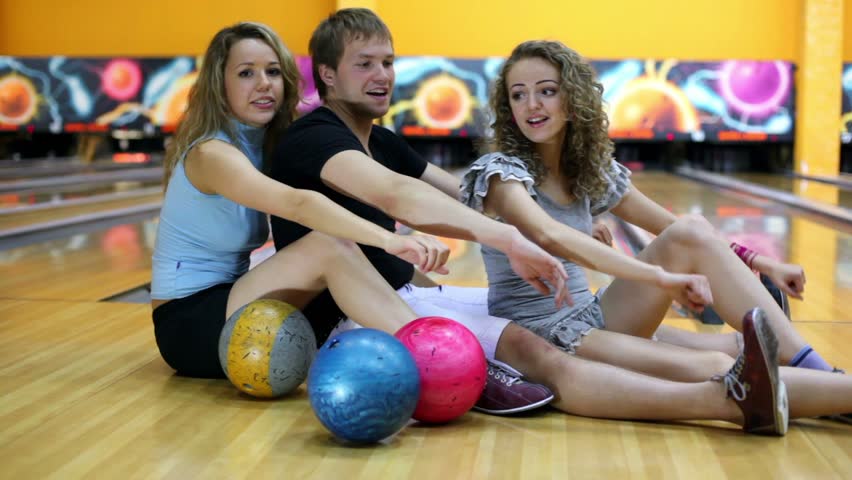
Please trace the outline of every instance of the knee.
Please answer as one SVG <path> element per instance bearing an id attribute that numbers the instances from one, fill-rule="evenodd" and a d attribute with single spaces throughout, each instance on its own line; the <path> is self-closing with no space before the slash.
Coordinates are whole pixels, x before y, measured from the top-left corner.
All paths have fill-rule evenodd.
<path id="1" fill-rule="evenodd" d="M 666 228 L 661 236 L 665 241 L 690 248 L 703 248 L 713 241 L 715 235 L 713 226 L 701 215 L 686 215 L 677 219 L 673 224 Z"/>
<path id="2" fill-rule="evenodd" d="M 550 385 L 549 380 L 553 379 L 554 374 L 563 367 L 561 360 L 568 355 L 551 344 L 543 338 L 528 330 L 514 323 L 510 323 L 501 336 L 497 348 L 496 358 L 510 365 L 534 381 Z"/>
<path id="3" fill-rule="evenodd" d="M 545 340 L 529 330 L 514 322 L 509 322 L 501 335 L 499 341 L 500 346 L 505 347 L 506 351 L 519 352 L 531 352 L 539 349 L 546 350 L 554 347 Z"/>
<path id="4" fill-rule="evenodd" d="M 357 253 L 360 252 L 360 248 L 355 242 L 348 240 L 341 239 L 332 237 L 332 252 L 334 256 L 348 258 Z"/>
<path id="5" fill-rule="evenodd" d="M 310 242 L 309 255 L 317 261 L 326 264 L 337 264 L 358 254 L 361 251 L 356 243 L 348 240 L 341 239 L 317 232 L 310 233 Z"/>

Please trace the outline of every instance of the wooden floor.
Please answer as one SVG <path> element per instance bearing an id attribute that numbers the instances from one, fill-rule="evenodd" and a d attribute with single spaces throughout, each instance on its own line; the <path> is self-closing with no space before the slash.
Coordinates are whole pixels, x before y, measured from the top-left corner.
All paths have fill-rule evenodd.
<path id="1" fill-rule="evenodd" d="M 852 426 L 812 419 L 795 421 L 784 439 L 743 435 L 737 427 L 718 422 L 652 423 L 587 419 L 550 411 L 510 418 L 470 413 L 450 425 L 432 428 L 413 424 L 382 445 L 353 448 L 334 441 L 312 414 L 304 388 L 288 398 L 272 401 L 256 400 L 240 394 L 226 381 L 188 379 L 174 376 L 157 354 L 148 305 L 99 301 L 150 280 L 151 225 L 136 225 L 120 233 L 119 247 L 104 248 L 104 232 L 91 238 L 0 252 L 0 478 L 453 478 L 852 478 Z M 852 296 L 844 286 L 851 266 L 843 243 L 850 234 L 834 230 L 836 243 L 829 273 L 813 269 L 830 261 L 824 248 L 812 252 L 808 273 L 811 300 L 796 306 L 796 326 L 818 351 L 840 366 L 852 367 Z M 723 329 L 672 316 L 665 323 L 693 330 L 716 331 Z M 447 281 L 470 285 L 482 271 L 467 265 Z M 678 201 L 689 209 L 689 195 L 697 195 L 708 203 L 722 202 L 720 194 L 697 188 Z M 660 195 L 656 177 L 637 175 L 636 183 L 652 196 Z M 455 266 L 464 266 L 476 251 L 469 245 L 457 246 Z M 792 245 L 813 245 L 791 228 L 787 233 Z M 749 202 L 732 197 L 727 203 Z M 787 255 L 802 255 L 786 247 Z"/>

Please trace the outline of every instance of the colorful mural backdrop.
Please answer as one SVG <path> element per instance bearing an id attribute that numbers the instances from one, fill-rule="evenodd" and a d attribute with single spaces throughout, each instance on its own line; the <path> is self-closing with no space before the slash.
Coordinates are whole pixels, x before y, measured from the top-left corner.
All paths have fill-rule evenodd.
<path id="1" fill-rule="evenodd" d="M 489 88 L 503 62 L 500 58 L 480 60 L 462 60 L 439 57 L 400 57 L 394 63 L 396 77 L 391 106 L 388 113 L 382 120 L 382 124 L 406 136 L 463 136 L 481 137 L 487 127 L 487 113 Z"/>
<path id="2" fill-rule="evenodd" d="M 696 141 L 791 141 L 793 137 L 794 100 L 792 75 L 793 65 L 786 62 L 768 61 L 681 62 L 674 60 L 627 60 L 614 62 L 592 62 L 604 87 L 604 99 L 609 106 L 610 133 L 613 138 L 684 139 Z"/>
<path id="3" fill-rule="evenodd" d="M 180 117 L 190 88 L 195 81 L 197 61 L 191 57 L 147 58 L 80 58 L 58 57 L 30 58 L 0 57 L 0 129 L 24 129 L 53 132 L 79 132 L 106 131 L 112 129 L 141 129 L 152 135 L 159 129 L 173 129 Z"/>
<path id="4" fill-rule="evenodd" d="M 793 139 L 794 95 L 791 63 L 776 61 L 685 62 L 673 60 L 592 61 L 603 87 L 611 123 L 610 134 L 615 139 L 713 141 L 789 141 Z M 30 58 L 0 57 L 0 129 L 58 132 L 108 131 L 114 129 L 142 130 L 150 135 L 173 131 L 185 107 L 187 96 L 196 76 L 196 57 L 150 58 L 81 58 L 59 57 Z M 402 57 L 395 61 L 396 79 L 391 108 L 380 123 L 406 136 L 480 137 L 487 131 L 487 101 L 489 88 L 503 62 L 501 58 L 455 59 L 440 57 Z M 305 85 L 301 113 L 320 105 L 310 71 L 310 58 L 300 56 L 297 60 Z M 849 133 L 852 89 L 852 69 L 847 65 L 844 75 L 844 132 Z"/>
<path id="5" fill-rule="evenodd" d="M 719 141 L 791 141 L 793 136 L 794 101 L 791 63 L 775 61 L 681 62 L 674 60 L 592 61 L 604 89 L 604 99 L 608 106 L 611 136 L 616 139 Z M 404 135 L 455 136 L 480 136 L 487 127 L 487 91 L 502 64 L 503 59 L 463 60 L 429 57 L 402 57 L 395 63 L 397 76 L 393 104 L 383 123 Z"/>

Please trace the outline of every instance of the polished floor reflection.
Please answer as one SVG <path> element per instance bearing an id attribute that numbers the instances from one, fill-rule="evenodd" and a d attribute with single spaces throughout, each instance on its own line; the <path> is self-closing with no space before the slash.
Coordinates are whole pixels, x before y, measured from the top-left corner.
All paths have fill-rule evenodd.
<path id="1" fill-rule="evenodd" d="M 735 178 L 796 195 L 852 210 L 852 189 L 827 183 L 780 175 L 751 173 L 733 175 Z"/>
<path id="2" fill-rule="evenodd" d="M 796 420 L 785 439 L 745 436 L 735 426 L 719 422 L 661 423 L 599 420 L 565 415 L 551 409 L 512 418 L 470 413 L 447 425 L 427 427 L 415 423 L 377 446 L 355 448 L 335 441 L 313 416 L 304 387 L 285 399 L 263 402 L 242 395 L 225 380 L 202 380 L 177 377 L 158 355 L 148 304 L 102 301 L 148 284 L 157 223 L 153 216 L 140 222 L 127 223 L 16 248 L 0 250 L 0 426 L 0 462 L 4 478 L 114 478 L 118 477 L 231 478 L 418 478 L 678 478 L 698 477 L 845 478 L 852 469 L 852 427 L 817 419 Z M 852 367 L 852 311 L 852 229 L 747 195 L 729 193 L 666 174 L 646 172 L 634 174 L 635 186 L 677 214 L 702 213 L 729 238 L 745 243 L 764 254 L 802 264 L 807 273 L 806 301 L 792 304 L 797 329 L 823 355 L 839 366 Z M 482 286 L 486 281 L 476 245 L 447 239 L 452 249 L 451 275 L 438 279 L 447 284 Z M 728 331 L 729 327 L 705 325 L 671 311 L 665 324 L 700 332 Z M 604 219 L 615 233 L 615 248 L 633 254 L 630 240 L 614 219 Z M 254 253 L 255 263 L 273 252 L 270 243 Z M 608 276 L 589 275 L 595 288 L 610 282 Z"/>

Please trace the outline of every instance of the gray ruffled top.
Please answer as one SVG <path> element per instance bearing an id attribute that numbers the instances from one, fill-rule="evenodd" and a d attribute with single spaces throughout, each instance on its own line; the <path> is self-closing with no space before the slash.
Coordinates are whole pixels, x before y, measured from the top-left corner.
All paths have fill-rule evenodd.
<path id="1" fill-rule="evenodd" d="M 578 198 L 566 205 L 561 205 L 536 188 L 534 180 L 525 163 L 518 158 L 492 152 L 480 158 L 471 165 L 463 178 L 461 189 L 461 200 L 470 207 L 482 213 L 484 200 L 487 195 L 490 179 L 497 174 L 502 181 L 517 181 L 522 183 L 538 205 L 556 220 L 586 234 L 591 235 L 594 216 L 604 213 L 618 204 L 621 199 L 630 189 L 630 171 L 613 159 L 606 174 L 610 181 L 606 193 L 599 198 Z M 491 315 L 512 319 L 522 324 L 553 315 L 557 310 L 552 295 L 544 296 L 513 272 L 507 257 L 499 251 L 483 245 L 481 250 L 489 282 L 489 311 Z M 562 259 L 568 275 L 567 286 L 574 300 L 574 306 L 562 308 L 567 316 L 575 309 L 583 308 L 594 300 L 583 268 L 572 262 Z"/>

